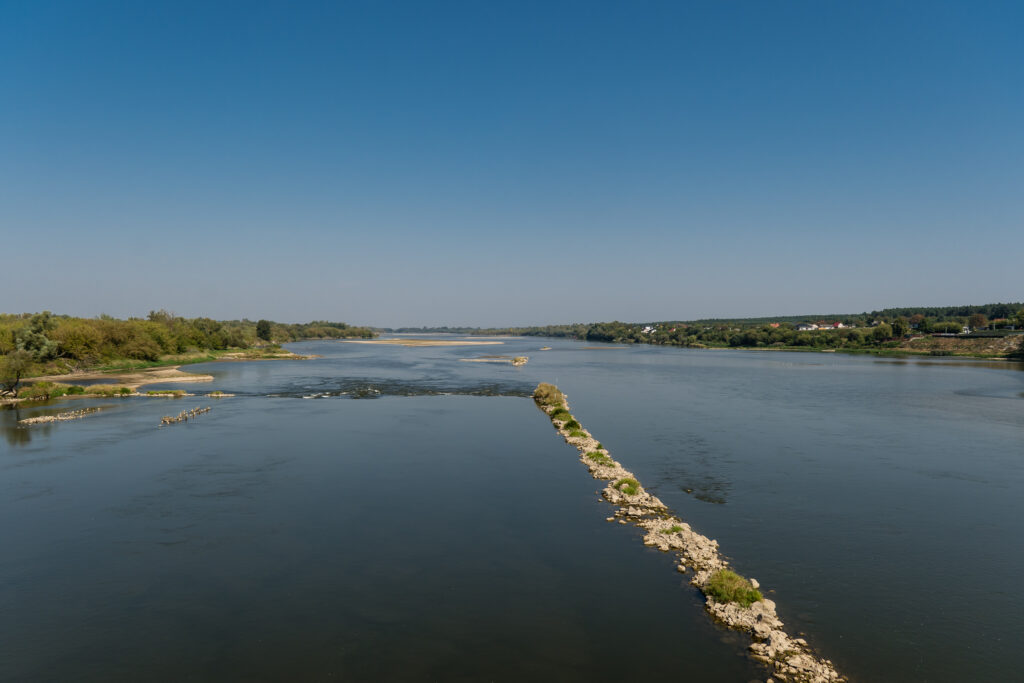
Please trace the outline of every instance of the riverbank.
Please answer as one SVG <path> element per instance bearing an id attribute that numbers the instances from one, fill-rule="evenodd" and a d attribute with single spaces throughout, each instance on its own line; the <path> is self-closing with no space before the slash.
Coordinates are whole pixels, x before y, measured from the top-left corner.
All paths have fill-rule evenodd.
<path id="1" fill-rule="evenodd" d="M 37 382 L 53 383 L 65 386 L 74 386 L 79 382 L 95 384 L 99 381 L 127 390 L 124 395 L 137 395 L 138 388 L 149 384 L 171 382 L 204 382 L 213 380 L 213 376 L 186 372 L 179 369 L 185 365 L 210 362 L 234 362 L 268 360 L 308 360 L 319 356 L 296 354 L 274 345 L 240 350 L 227 350 L 168 355 L 156 361 L 139 361 L 127 359 L 83 369 L 76 369 L 66 372 L 54 372 L 21 379 L 20 386 L 21 391 Z M 0 405 L 9 405 L 33 399 L 29 397 L 2 396 Z M 53 397 L 58 398 L 88 397 L 88 394 L 70 394 Z"/>
<path id="2" fill-rule="evenodd" d="M 534 394 L 535 402 L 569 444 L 575 447 L 594 478 L 609 482 L 601 495 L 618 509 L 608 520 L 637 526 L 645 530 L 644 543 L 665 552 L 675 552 L 680 560 L 677 570 L 681 572 L 694 571 L 690 583 L 704 593 L 708 611 L 715 619 L 733 629 L 749 633 L 754 641 L 749 648 L 753 657 L 768 666 L 779 680 L 806 683 L 830 683 L 844 680 L 829 661 L 816 655 L 804 639 L 792 637 L 783 630 L 783 623 L 777 616 L 775 602 L 762 598 L 757 580 L 746 580 L 729 572 L 728 563 L 720 553 L 717 542 L 696 532 L 667 508 L 662 501 L 645 490 L 635 475 L 612 458 L 610 452 L 569 413 L 566 396 L 553 385 L 541 383 Z M 734 581 L 739 590 L 736 594 L 723 597 L 718 585 L 723 578 Z"/>

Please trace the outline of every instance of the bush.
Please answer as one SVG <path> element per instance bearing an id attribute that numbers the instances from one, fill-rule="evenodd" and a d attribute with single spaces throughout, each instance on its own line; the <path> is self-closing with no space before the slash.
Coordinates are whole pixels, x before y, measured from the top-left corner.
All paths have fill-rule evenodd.
<path id="1" fill-rule="evenodd" d="M 589 436 L 586 432 L 580 429 L 572 429 L 569 433 L 569 437 L 578 438 L 585 438 Z"/>
<path id="2" fill-rule="evenodd" d="M 550 413 L 549 415 L 551 419 L 556 420 L 554 419 L 565 421 L 572 419 L 572 415 L 565 407 L 560 407 Z"/>
<path id="3" fill-rule="evenodd" d="M 581 428 L 580 423 L 574 419 L 568 419 L 563 426 L 564 429 L 571 430 L 577 430 Z"/>
<path id="4" fill-rule="evenodd" d="M 744 607 L 748 607 L 753 603 L 763 600 L 762 594 L 745 578 L 727 569 L 723 569 L 712 574 L 705 588 L 704 592 L 718 602 L 724 603 L 735 602 Z"/>
<path id="5" fill-rule="evenodd" d="M 85 387 L 76 385 L 72 385 L 67 388 L 67 395 L 81 395 L 86 393 Z"/>
<path id="6" fill-rule="evenodd" d="M 564 407 L 565 401 L 564 395 L 556 386 L 546 383 L 540 383 L 537 387 L 533 395 L 534 400 L 541 406 L 553 406 Z"/>

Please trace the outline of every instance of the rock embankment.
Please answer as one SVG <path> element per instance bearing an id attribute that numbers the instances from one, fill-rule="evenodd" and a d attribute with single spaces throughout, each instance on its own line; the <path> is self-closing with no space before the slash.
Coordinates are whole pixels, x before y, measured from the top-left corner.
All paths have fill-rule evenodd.
<path id="1" fill-rule="evenodd" d="M 565 395 L 553 385 L 541 383 L 533 395 L 536 403 L 549 417 L 558 432 L 579 451 L 580 458 L 595 479 L 609 481 L 601 494 L 608 502 L 619 507 L 610 521 L 618 520 L 622 524 L 632 523 L 645 530 L 644 543 L 666 552 L 675 552 L 680 560 L 678 567 L 679 572 L 693 571 L 691 583 L 705 594 L 708 611 L 713 617 L 731 628 L 750 633 L 754 641 L 750 646 L 751 655 L 769 667 L 775 680 L 805 683 L 831 683 L 844 680 L 829 661 L 816 656 L 803 639 L 790 637 L 784 630 L 773 601 L 760 599 L 745 607 L 737 602 L 721 602 L 712 597 L 709 586 L 712 576 L 729 566 L 719 551 L 718 542 L 701 535 L 669 511 L 662 501 L 645 490 L 634 474 L 624 468 L 570 413 Z M 753 589 L 760 587 L 755 579 L 749 581 Z"/>

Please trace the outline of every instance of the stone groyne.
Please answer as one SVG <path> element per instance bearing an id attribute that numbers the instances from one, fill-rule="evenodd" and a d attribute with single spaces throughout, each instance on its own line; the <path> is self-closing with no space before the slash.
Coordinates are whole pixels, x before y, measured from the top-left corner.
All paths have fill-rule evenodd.
<path id="1" fill-rule="evenodd" d="M 570 413 L 565 395 L 553 385 L 541 383 L 534 394 L 535 403 L 548 415 L 557 431 L 579 451 L 580 458 L 595 479 L 608 481 L 602 496 L 618 508 L 609 521 L 635 525 L 645 530 L 644 543 L 664 551 L 677 553 L 679 572 L 693 571 L 690 583 L 705 593 L 708 612 L 717 620 L 731 628 L 749 633 L 753 640 L 750 649 L 752 657 L 764 663 L 778 680 L 805 683 L 830 683 L 847 680 L 838 674 L 830 661 L 818 657 L 802 638 L 794 638 L 785 632 L 773 601 L 761 598 L 756 580 L 745 580 L 728 571 L 728 563 L 721 554 L 717 542 L 698 533 L 676 516 L 656 497 L 645 490 L 633 473 L 625 469 Z M 753 597 L 738 601 L 722 599 L 718 588 L 720 578 L 731 576 L 743 586 L 743 595 Z"/>
<path id="2" fill-rule="evenodd" d="M 209 412 L 212 408 L 208 407 L 203 408 L 197 407 L 190 410 L 183 411 L 176 416 L 163 416 L 161 419 L 161 426 L 164 425 L 179 423 L 188 421 L 189 419 L 193 419 L 202 414 Z"/>

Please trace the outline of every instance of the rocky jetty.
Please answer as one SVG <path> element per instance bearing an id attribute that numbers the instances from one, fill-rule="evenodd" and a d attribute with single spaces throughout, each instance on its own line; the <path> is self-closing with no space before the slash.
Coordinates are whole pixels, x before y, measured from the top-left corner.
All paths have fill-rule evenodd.
<path id="1" fill-rule="evenodd" d="M 190 410 L 183 411 L 176 416 L 163 416 L 161 419 L 161 425 L 165 425 L 185 422 L 211 410 L 211 407 L 200 408 L 199 406 Z"/>
<path id="2" fill-rule="evenodd" d="M 65 412 L 53 415 L 49 415 L 23 419 L 17 422 L 21 425 L 30 425 L 51 423 L 55 422 L 77 420 L 100 411 L 100 407 L 94 407 L 78 410 Z"/>
<path id="3" fill-rule="evenodd" d="M 692 569 L 691 583 L 705 594 L 709 614 L 728 627 L 749 633 L 754 641 L 750 646 L 751 656 L 768 666 L 774 679 L 796 683 L 830 683 L 847 680 L 837 673 L 831 662 L 815 655 L 804 639 L 790 637 L 783 629 L 783 623 L 777 616 L 775 603 L 756 594 L 757 600 L 746 606 L 736 602 L 722 602 L 713 597 L 709 585 L 713 576 L 728 568 L 728 563 L 720 553 L 718 542 L 701 535 L 669 511 L 659 499 L 646 491 L 635 476 L 612 458 L 608 450 L 580 425 L 570 412 L 565 395 L 552 384 L 541 383 L 534 393 L 535 403 L 548 415 L 559 434 L 579 451 L 580 458 L 595 479 L 608 481 L 601 495 L 618 508 L 609 521 L 635 525 L 645 530 L 644 543 L 663 551 L 676 553 L 680 561 L 677 569 L 682 572 Z M 751 578 L 748 585 L 755 591 L 760 585 Z"/>

